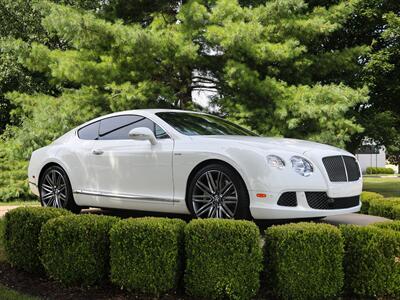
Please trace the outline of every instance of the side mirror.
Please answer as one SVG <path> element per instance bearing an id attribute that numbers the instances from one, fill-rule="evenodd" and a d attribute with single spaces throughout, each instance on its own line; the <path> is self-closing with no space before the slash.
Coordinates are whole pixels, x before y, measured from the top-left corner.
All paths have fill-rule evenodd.
<path id="1" fill-rule="evenodd" d="M 157 144 L 157 140 L 153 132 L 149 128 L 143 127 L 133 128 L 129 133 L 129 137 L 132 139 L 137 140 L 148 140 L 153 145 Z"/>

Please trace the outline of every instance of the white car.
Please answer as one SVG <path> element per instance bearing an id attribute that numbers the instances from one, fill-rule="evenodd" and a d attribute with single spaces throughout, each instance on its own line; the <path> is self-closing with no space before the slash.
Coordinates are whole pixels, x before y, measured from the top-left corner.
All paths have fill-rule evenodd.
<path id="1" fill-rule="evenodd" d="M 362 178 L 358 162 L 350 152 L 327 145 L 295 139 L 260 137 L 245 129 L 215 116 L 197 112 L 160 109 L 148 109 L 119 112 L 94 119 L 70 131 L 49 145 L 33 152 L 29 167 L 29 180 L 31 191 L 39 196 L 43 206 L 63 207 L 78 212 L 83 207 L 116 208 L 171 213 L 191 214 L 196 217 L 273 219 L 316 218 L 359 211 L 361 206 L 359 197 L 362 190 Z"/>

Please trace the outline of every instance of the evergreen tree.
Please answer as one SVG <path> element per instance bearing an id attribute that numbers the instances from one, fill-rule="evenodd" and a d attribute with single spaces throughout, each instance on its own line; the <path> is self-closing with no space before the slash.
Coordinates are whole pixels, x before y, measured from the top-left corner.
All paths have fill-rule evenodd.
<path id="1" fill-rule="evenodd" d="M 325 49 L 325 44 L 340 30 L 353 14 L 357 1 L 343 1 L 324 7 L 316 7 L 301 0 L 271 0 L 265 4 L 253 5 L 250 1 L 220 0 L 212 1 L 190 0 L 181 5 L 161 1 L 151 9 L 142 1 L 136 1 L 139 11 L 128 15 L 112 1 L 103 2 L 95 9 L 89 7 L 78 8 L 63 4 L 41 2 L 33 6 L 42 16 L 40 25 L 49 41 L 56 41 L 60 46 L 55 47 L 43 40 L 9 40 L 2 44 L 2 52 L 17 54 L 17 63 L 33 74 L 39 74 L 54 90 L 17 91 L 6 95 L 14 107 L 13 115 L 19 116 L 20 126 L 9 126 L 2 137 L 5 141 L 0 148 L 0 159 L 2 171 L 0 178 L 0 197 L 7 201 L 21 195 L 28 195 L 26 181 L 22 181 L 22 175 L 26 176 L 26 164 L 32 151 L 47 144 L 53 139 L 86 120 L 105 113 L 127 109 L 155 107 L 169 107 L 194 108 L 191 95 L 193 91 L 210 89 L 219 93 L 212 102 L 220 108 L 220 113 L 264 135 L 304 138 L 341 146 L 362 129 L 349 114 L 355 107 L 366 104 L 368 90 L 361 85 L 343 84 L 338 74 L 351 78 L 359 67 L 359 60 L 369 49 L 361 45 Z"/>
<path id="2" fill-rule="evenodd" d="M 322 46 L 327 38 L 341 28 L 354 9 L 353 1 L 344 1 L 326 8 L 320 7 L 311 8 L 301 0 L 269 1 L 264 5 L 241 7 L 236 1 L 220 0 L 211 5 L 200 1 L 192 1 L 183 6 L 178 16 L 182 22 L 182 27 L 185 32 L 199 47 L 203 64 L 199 71 L 202 76 L 210 79 L 214 88 L 218 90 L 219 94 L 214 101 L 228 117 L 237 121 L 264 135 L 304 138 L 342 146 L 349 140 L 351 135 L 363 129 L 354 122 L 354 118 L 349 118 L 345 115 L 356 105 L 367 101 L 367 92 L 366 88 L 354 89 L 344 85 L 336 75 L 341 72 L 351 73 L 357 66 L 357 58 L 368 50 L 364 46 L 326 51 Z"/>

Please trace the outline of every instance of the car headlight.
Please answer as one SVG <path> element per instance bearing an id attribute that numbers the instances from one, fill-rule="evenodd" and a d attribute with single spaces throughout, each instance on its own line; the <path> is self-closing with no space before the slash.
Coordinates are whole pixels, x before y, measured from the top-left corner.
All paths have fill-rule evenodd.
<path id="1" fill-rule="evenodd" d="M 283 169 L 285 167 L 285 163 L 283 159 L 278 156 L 274 155 L 268 155 L 267 157 L 267 161 L 269 166 L 274 167 L 279 169 Z"/>
<path id="2" fill-rule="evenodd" d="M 313 172 L 313 165 L 307 160 L 306 159 L 299 156 L 293 156 L 291 159 L 292 166 L 295 172 L 299 173 L 301 175 L 306 177 L 310 176 Z"/>

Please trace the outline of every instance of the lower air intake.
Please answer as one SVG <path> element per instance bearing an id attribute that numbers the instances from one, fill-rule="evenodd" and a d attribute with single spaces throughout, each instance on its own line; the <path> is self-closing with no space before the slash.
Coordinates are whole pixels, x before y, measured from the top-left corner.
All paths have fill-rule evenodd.
<path id="1" fill-rule="evenodd" d="M 277 203 L 278 205 L 282 206 L 293 207 L 297 206 L 297 201 L 296 192 L 284 192 L 280 197 Z"/>
<path id="2" fill-rule="evenodd" d="M 359 195 L 357 196 L 337 198 L 331 198 L 324 192 L 306 192 L 306 198 L 309 206 L 314 209 L 342 209 L 354 207 L 359 205 L 360 201 L 359 199 L 360 197 Z"/>

